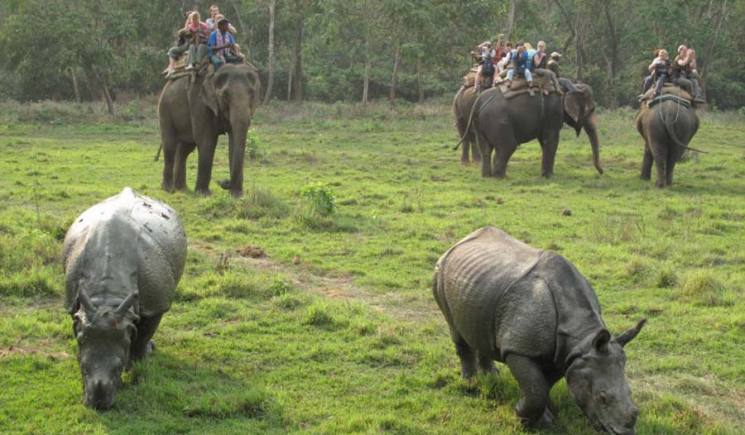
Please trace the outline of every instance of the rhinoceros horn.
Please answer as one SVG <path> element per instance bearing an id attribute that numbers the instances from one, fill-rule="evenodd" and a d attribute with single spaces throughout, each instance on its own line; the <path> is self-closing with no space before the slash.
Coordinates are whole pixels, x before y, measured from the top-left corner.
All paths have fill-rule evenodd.
<path id="1" fill-rule="evenodd" d="M 123 316 L 125 314 L 138 298 L 138 293 L 135 289 L 135 291 L 131 292 L 128 296 L 120 305 L 116 310 L 115 314 L 119 316 Z"/>
<path id="2" fill-rule="evenodd" d="M 646 322 L 646 319 L 643 319 L 638 322 L 636 326 L 624 332 L 617 337 L 616 340 L 622 347 L 624 346 L 638 335 L 642 328 Z"/>
<path id="3" fill-rule="evenodd" d="M 89 314 L 95 313 L 95 308 L 92 302 L 88 296 L 82 288 L 78 291 L 78 298 L 80 303 L 83 307 L 86 313 Z"/>

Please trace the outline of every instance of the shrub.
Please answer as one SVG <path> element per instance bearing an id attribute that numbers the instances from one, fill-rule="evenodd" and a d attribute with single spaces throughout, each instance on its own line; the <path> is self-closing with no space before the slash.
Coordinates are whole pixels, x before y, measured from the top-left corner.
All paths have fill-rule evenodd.
<path id="1" fill-rule="evenodd" d="M 330 216 L 334 214 L 336 210 L 335 198 L 332 190 L 326 184 L 319 182 L 315 182 L 305 186 L 301 191 L 301 196 L 307 200 L 311 210 L 321 216 Z"/>
<path id="2" fill-rule="evenodd" d="M 264 156 L 262 148 L 262 141 L 254 129 L 249 129 L 246 142 L 246 154 L 250 160 L 254 161 L 259 159 Z"/>

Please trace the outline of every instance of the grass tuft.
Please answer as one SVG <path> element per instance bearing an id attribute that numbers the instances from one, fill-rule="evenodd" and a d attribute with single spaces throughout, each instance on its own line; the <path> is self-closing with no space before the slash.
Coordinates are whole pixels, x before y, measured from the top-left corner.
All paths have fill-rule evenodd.
<path id="1" fill-rule="evenodd" d="M 687 301 L 697 305 L 710 306 L 720 306 L 731 305 L 732 301 L 726 297 L 726 290 L 724 284 L 710 271 L 699 270 L 691 273 L 685 277 L 682 287 L 678 290 L 678 295 Z"/>

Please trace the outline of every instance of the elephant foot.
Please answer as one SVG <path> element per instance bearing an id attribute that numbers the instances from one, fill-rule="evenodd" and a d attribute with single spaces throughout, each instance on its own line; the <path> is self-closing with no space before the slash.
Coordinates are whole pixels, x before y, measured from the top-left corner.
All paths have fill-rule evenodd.
<path id="1" fill-rule="evenodd" d="M 655 184 L 657 188 L 658 188 L 662 189 L 666 187 L 666 186 L 665 182 L 659 181 L 658 180 Z"/>
<path id="2" fill-rule="evenodd" d="M 641 174 L 640 179 L 642 180 L 649 181 L 651 179 L 651 175 L 643 174 Z"/>
<path id="3" fill-rule="evenodd" d="M 235 198 L 241 198 L 243 195 L 243 191 L 241 190 L 231 190 L 231 196 Z"/>
<path id="4" fill-rule="evenodd" d="M 197 195 L 206 196 L 211 196 L 212 194 L 212 192 L 207 188 L 198 188 L 194 191 Z"/>
<path id="5" fill-rule="evenodd" d="M 174 187 L 171 185 L 167 183 L 162 183 L 161 186 L 162 190 L 171 193 L 174 191 Z"/>
<path id="6" fill-rule="evenodd" d="M 553 174 L 554 175 L 551 171 L 551 173 L 541 173 L 542 177 L 548 179 L 553 178 Z"/>
<path id="7" fill-rule="evenodd" d="M 230 190 L 231 186 L 230 180 L 226 179 L 219 181 L 219 183 L 218 183 L 221 188 L 225 190 Z"/>

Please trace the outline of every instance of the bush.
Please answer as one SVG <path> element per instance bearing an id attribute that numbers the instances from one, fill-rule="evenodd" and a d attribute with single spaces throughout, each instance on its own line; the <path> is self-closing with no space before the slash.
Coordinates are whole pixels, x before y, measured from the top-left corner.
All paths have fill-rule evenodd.
<path id="1" fill-rule="evenodd" d="M 333 192 L 325 183 L 315 182 L 304 187 L 301 191 L 301 196 L 307 200 L 311 210 L 321 216 L 330 216 L 334 214 L 336 210 L 335 198 Z"/>

